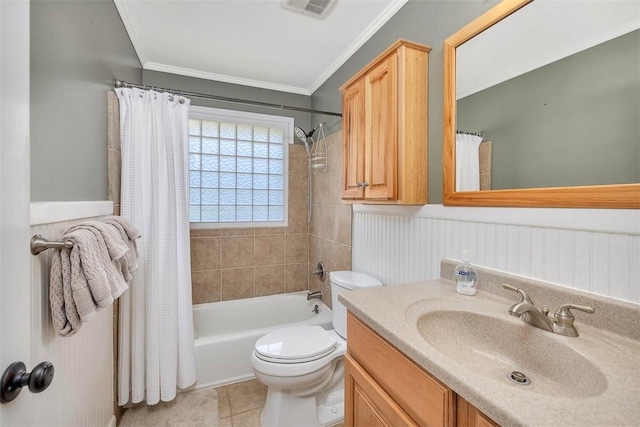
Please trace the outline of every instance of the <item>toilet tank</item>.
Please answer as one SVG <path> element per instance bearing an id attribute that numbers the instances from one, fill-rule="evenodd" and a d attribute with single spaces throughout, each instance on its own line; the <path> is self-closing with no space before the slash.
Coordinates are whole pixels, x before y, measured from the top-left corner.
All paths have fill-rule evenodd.
<path id="1" fill-rule="evenodd" d="M 342 303 L 338 301 L 338 295 L 342 293 L 360 289 L 383 286 L 381 282 L 375 278 L 366 274 L 350 271 L 336 271 L 329 274 L 330 280 L 332 296 L 333 328 L 339 335 L 346 339 L 347 337 L 346 325 L 347 317 L 347 312 L 346 308 Z"/>

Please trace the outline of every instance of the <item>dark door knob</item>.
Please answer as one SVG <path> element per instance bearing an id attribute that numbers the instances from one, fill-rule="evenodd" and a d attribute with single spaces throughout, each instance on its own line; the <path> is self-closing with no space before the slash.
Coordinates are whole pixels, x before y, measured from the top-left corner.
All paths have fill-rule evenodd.
<path id="1" fill-rule="evenodd" d="M 32 393 L 39 393 L 47 389 L 53 380 L 55 370 L 53 364 L 49 362 L 43 362 L 35 366 L 32 372 L 28 373 L 24 363 L 20 362 L 14 362 L 5 370 L 0 381 L 0 403 L 8 403 L 15 399 L 21 391 L 22 387 L 27 386 Z"/>

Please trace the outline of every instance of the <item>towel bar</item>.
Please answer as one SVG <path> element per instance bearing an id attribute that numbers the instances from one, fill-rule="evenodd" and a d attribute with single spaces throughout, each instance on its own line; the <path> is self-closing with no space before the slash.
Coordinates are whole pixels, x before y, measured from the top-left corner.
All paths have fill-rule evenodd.
<path id="1" fill-rule="evenodd" d="M 73 246 L 73 242 L 69 241 L 50 241 L 38 234 L 36 234 L 31 238 L 31 242 L 30 246 L 32 255 L 36 255 L 43 251 L 53 248 L 64 248 L 71 249 Z"/>

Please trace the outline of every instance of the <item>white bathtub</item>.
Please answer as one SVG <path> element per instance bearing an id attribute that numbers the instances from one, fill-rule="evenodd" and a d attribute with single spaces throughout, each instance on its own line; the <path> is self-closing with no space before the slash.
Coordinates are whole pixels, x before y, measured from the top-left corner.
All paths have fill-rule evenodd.
<path id="1" fill-rule="evenodd" d="M 332 311 L 319 300 L 306 301 L 307 291 L 254 298 L 193 305 L 193 311 L 195 335 L 196 380 L 195 389 L 234 383 L 255 377 L 249 360 L 255 344 L 260 337 L 273 330 L 285 326 L 304 324 L 319 325 L 326 329 L 332 329 Z M 318 314 L 312 313 L 315 305 L 320 309 Z"/>

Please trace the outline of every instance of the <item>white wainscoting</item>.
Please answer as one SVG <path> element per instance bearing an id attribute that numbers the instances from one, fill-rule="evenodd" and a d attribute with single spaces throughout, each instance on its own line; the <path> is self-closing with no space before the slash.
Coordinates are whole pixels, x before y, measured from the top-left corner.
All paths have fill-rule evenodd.
<path id="1" fill-rule="evenodd" d="M 444 258 L 461 260 L 461 250 L 469 249 L 474 264 L 640 304 L 640 215 L 637 211 L 542 209 L 492 209 L 483 214 L 481 208 L 448 208 L 433 204 L 422 208 L 374 208 L 355 205 L 353 216 L 353 270 L 373 275 L 387 285 L 427 280 L 439 277 L 440 260 Z M 573 228 L 566 228 L 571 219 L 566 216 L 572 212 L 577 219 Z M 544 226 L 539 225 L 542 216 Z M 504 218 L 503 224 L 497 218 Z"/>
<path id="2" fill-rule="evenodd" d="M 102 309 L 97 317 L 82 325 L 78 333 L 71 337 L 65 338 L 57 336 L 53 329 L 48 298 L 48 275 L 51 256 L 51 249 L 36 256 L 31 256 L 31 312 L 32 360 L 39 362 L 44 360 L 52 362 L 55 368 L 55 377 L 49 389 L 37 397 L 40 425 L 104 427 L 113 424 L 113 313 L 112 306 Z M 66 221 L 47 224 L 45 204 L 38 204 L 39 216 L 37 222 L 41 225 L 32 225 L 31 230 L 33 234 L 39 234 L 48 239 L 55 240 L 80 217 L 84 217 L 95 203 L 90 202 L 87 207 L 78 202 L 74 203 L 68 214 L 60 215 L 59 209 L 51 209 L 53 220 L 66 219 Z M 113 207 L 109 202 L 93 213 L 100 215 L 111 214 Z"/>

